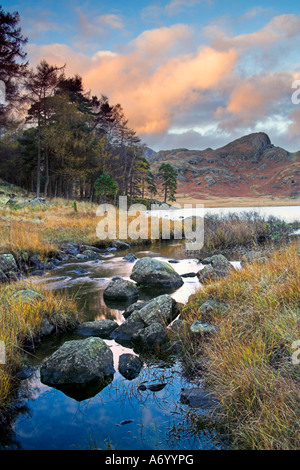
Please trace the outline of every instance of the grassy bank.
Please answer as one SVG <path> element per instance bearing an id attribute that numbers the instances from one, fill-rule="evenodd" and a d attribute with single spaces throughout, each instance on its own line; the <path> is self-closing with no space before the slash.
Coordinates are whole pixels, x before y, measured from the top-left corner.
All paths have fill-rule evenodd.
<path id="1" fill-rule="evenodd" d="M 217 416 L 220 429 L 224 437 L 230 441 L 233 448 L 244 449 L 298 449 L 300 444 L 299 413 L 299 365 L 292 364 L 292 343 L 300 338 L 300 260 L 297 246 L 293 245 L 273 255 L 271 259 L 264 264 L 257 263 L 249 264 L 229 277 L 208 285 L 191 298 L 183 314 L 189 325 L 196 319 L 202 319 L 199 307 L 207 300 L 214 300 L 226 305 L 229 310 L 217 309 L 211 316 L 211 322 L 219 327 L 220 332 L 205 343 L 189 343 L 187 358 L 188 367 L 199 368 L 204 358 L 208 361 L 206 376 L 207 383 L 212 386 L 221 403 L 221 410 Z"/>
<path id="2" fill-rule="evenodd" d="M 15 373 L 22 365 L 24 361 L 24 347 L 33 346 L 39 341 L 41 329 L 45 320 L 54 327 L 56 332 L 63 331 L 73 326 L 77 323 L 79 316 L 75 301 L 66 297 L 61 294 L 56 294 L 52 291 L 46 290 L 44 286 L 39 283 L 38 286 L 27 279 L 26 281 L 19 281 L 4 285 L 0 285 L 0 341 L 4 342 L 6 351 L 5 358 L 5 364 L 0 365 L 0 410 L 8 404 L 17 384 L 14 378 Z M 33 290 L 36 294 L 31 294 Z"/>

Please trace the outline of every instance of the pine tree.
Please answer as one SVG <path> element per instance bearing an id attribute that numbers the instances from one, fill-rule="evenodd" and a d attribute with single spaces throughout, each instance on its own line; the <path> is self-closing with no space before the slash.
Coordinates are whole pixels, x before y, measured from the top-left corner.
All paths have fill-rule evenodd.
<path id="1" fill-rule="evenodd" d="M 166 204 L 167 200 L 169 200 L 173 202 L 176 201 L 175 194 L 176 194 L 177 186 L 177 174 L 172 165 L 163 162 L 159 168 L 158 174 L 158 178 L 161 183 L 163 189 L 164 195 L 164 201 Z"/>

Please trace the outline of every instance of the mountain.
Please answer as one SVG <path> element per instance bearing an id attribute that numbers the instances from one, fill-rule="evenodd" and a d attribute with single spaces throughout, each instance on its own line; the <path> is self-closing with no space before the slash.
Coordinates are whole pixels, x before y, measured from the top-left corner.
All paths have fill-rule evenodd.
<path id="1" fill-rule="evenodd" d="M 160 151 L 147 157 L 153 169 L 158 169 L 162 162 L 170 163 L 177 170 L 178 176 L 178 192 L 194 198 L 214 196 L 251 196 L 255 197 L 265 195 L 294 197 L 300 190 L 300 151 L 296 153 L 291 153 L 279 147 L 274 146 L 267 134 L 261 132 L 249 134 L 215 150 L 208 148 L 204 150 L 196 150 L 180 149 Z"/>

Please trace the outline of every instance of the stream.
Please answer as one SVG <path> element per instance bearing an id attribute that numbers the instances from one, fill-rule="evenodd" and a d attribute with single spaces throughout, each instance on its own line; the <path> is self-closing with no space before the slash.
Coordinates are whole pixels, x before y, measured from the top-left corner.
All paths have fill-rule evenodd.
<path id="1" fill-rule="evenodd" d="M 190 418 L 191 413 L 204 416 L 208 411 L 211 404 L 206 404 L 204 408 L 194 408 L 181 401 L 182 388 L 204 387 L 202 378 L 190 382 L 184 375 L 180 361 L 175 355 L 162 358 L 149 358 L 140 356 L 144 362 L 144 366 L 138 377 L 132 380 L 125 379 L 118 371 L 118 360 L 120 355 L 129 352 L 135 354 L 132 350 L 118 344 L 113 340 L 104 340 L 113 351 L 115 372 L 113 381 L 100 391 L 91 390 L 91 396 L 81 401 L 77 401 L 58 390 L 45 385 L 40 380 L 40 366 L 43 360 L 48 357 L 67 340 L 82 339 L 74 331 L 44 340 L 33 355 L 28 355 L 29 370 L 34 369 L 33 375 L 21 381 L 19 405 L 21 412 L 16 416 L 12 435 L 0 444 L 5 449 L 59 450 L 74 449 L 156 450 L 177 450 L 220 449 L 225 447 L 214 432 L 203 431 L 196 434 L 193 430 Z M 122 314 L 127 304 L 106 304 L 103 299 L 103 291 L 114 276 L 119 275 L 129 280 L 133 264 L 122 259 L 127 251 L 117 252 L 111 251 L 105 260 L 64 261 L 54 270 L 50 272 L 41 279 L 37 278 L 36 283 L 46 280 L 49 289 L 66 291 L 69 295 L 76 295 L 85 320 L 112 319 L 121 324 L 124 320 Z M 128 250 L 139 258 L 149 256 L 163 261 L 178 260 L 172 265 L 179 274 L 197 272 L 201 266 L 197 259 L 187 258 L 183 243 L 167 243 L 155 244 L 148 247 L 135 247 Z M 201 287 L 197 277 L 185 277 L 183 286 L 171 293 L 172 297 L 180 303 L 185 303 L 190 295 Z M 142 391 L 137 388 L 142 383 L 150 384 L 167 383 L 163 389 L 155 392 L 148 390 Z M 162 293 L 153 291 L 140 296 L 140 300 L 148 300 Z M 78 274 L 79 268 L 87 272 Z"/>

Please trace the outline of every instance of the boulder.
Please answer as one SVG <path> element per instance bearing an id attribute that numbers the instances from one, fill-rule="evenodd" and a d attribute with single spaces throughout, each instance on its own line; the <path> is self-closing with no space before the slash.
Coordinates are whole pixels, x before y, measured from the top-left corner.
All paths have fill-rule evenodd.
<path id="1" fill-rule="evenodd" d="M 168 341 L 168 337 L 164 327 L 161 323 L 152 323 L 152 324 L 140 330 L 135 334 L 134 339 L 134 343 L 142 349 L 149 351 L 159 351 Z"/>
<path id="2" fill-rule="evenodd" d="M 205 265 L 203 269 L 198 272 L 197 275 L 200 281 L 200 282 L 204 283 L 217 280 L 224 277 L 228 276 L 230 273 L 234 272 L 234 268 L 224 255 L 218 254 L 220 255 L 215 255 L 202 261 L 202 263 L 210 263 Z"/>
<path id="3" fill-rule="evenodd" d="M 123 241 L 118 240 L 114 240 L 112 243 L 112 248 L 116 248 L 118 251 L 125 250 L 129 249 L 130 247 L 131 246 L 127 243 Z"/>
<path id="4" fill-rule="evenodd" d="M 114 278 L 109 284 L 104 291 L 103 296 L 108 299 L 113 300 L 120 300 L 124 301 L 136 298 L 139 296 L 139 292 L 137 286 L 133 283 L 127 280 L 121 278 Z"/>
<path id="5" fill-rule="evenodd" d="M 20 272 L 15 259 L 13 255 L 11 254 L 1 254 L 0 257 L 0 270 L 2 274 L 0 272 L 0 276 L 5 282 L 5 277 L 7 277 L 9 281 L 17 278 L 20 277 Z"/>
<path id="6" fill-rule="evenodd" d="M 39 300 L 43 300 L 43 296 L 39 293 L 31 289 L 22 289 L 24 290 L 17 291 L 14 295 L 15 298 L 20 297 L 20 299 L 24 302 L 33 302 Z"/>
<path id="7" fill-rule="evenodd" d="M 145 287 L 172 288 L 177 288 L 183 285 L 183 281 L 181 277 L 168 263 L 157 260 L 149 257 L 145 257 L 138 260 L 134 265 L 132 273 L 130 277 L 137 282 L 137 284 Z"/>
<path id="8" fill-rule="evenodd" d="M 199 310 L 201 314 L 201 318 L 203 322 L 208 322 L 208 324 L 211 320 L 212 315 L 215 313 L 221 314 L 225 313 L 224 314 L 228 312 L 228 307 L 226 304 L 213 300 L 208 300 L 202 304 L 199 309 Z"/>
<path id="9" fill-rule="evenodd" d="M 111 334 L 119 325 L 114 321 L 109 319 L 103 319 L 101 320 L 85 322 L 81 324 L 77 327 L 77 333 L 82 336 L 88 336 L 88 337 L 92 336 L 104 338 L 109 338 Z"/>
<path id="10" fill-rule="evenodd" d="M 69 384 L 85 384 L 97 380 L 103 380 L 114 373 L 113 362 L 113 355 L 111 350 L 102 339 L 93 337 L 83 340 L 67 341 L 44 362 L 41 368 L 41 381 L 46 384 L 53 386 Z"/>
<path id="11" fill-rule="evenodd" d="M 123 313 L 123 317 L 126 318 L 128 318 L 135 310 L 139 310 L 148 304 L 150 302 L 144 301 L 142 302 L 136 302 L 132 304 L 128 307 L 126 309 Z"/>
<path id="12" fill-rule="evenodd" d="M 122 354 L 119 358 L 119 364 L 118 368 L 120 373 L 122 374 L 125 379 L 131 380 L 135 378 L 139 375 L 141 368 L 142 370 L 143 363 L 139 357 L 132 354 Z"/>
<path id="13" fill-rule="evenodd" d="M 178 308 L 177 303 L 170 295 L 166 294 L 147 302 L 145 306 L 138 310 L 134 310 L 128 318 L 113 332 L 112 337 L 121 343 L 135 342 L 141 344 L 144 338 L 146 342 L 148 342 L 147 338 L 151 336 L 152 330 L 147 330 L 146 333 L 142 331 L 154 323 L 162 325 L 163 328 L 172 322 L 178 315 Z M 162 338 L 162 329 L 157 327 L 154 330 L 159 333 Z"/>

